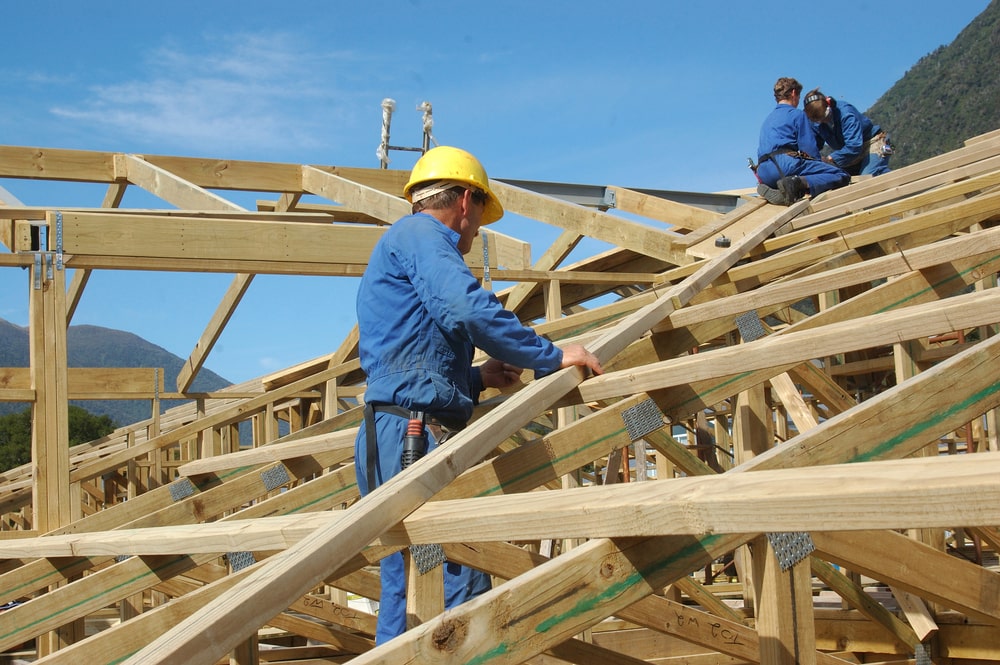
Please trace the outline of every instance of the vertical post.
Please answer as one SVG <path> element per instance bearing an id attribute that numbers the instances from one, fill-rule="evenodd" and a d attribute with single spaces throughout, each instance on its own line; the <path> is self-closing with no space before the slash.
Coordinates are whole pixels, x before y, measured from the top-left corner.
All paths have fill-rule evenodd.
<path id="1" fill-rule="evenodd" d="M 32 445 L 34 526 L 42 534 L 69 524 L 72 520 L 72 502 L 70 491 L 68 419 L 66 284 L 61 255 L 43 251 L 36 255 L 31 271 L 29 289 L 29 350 L 31 386 L 35 395 L 32 411 Z M 39 658 L 52 653 L 83 637 L 83 627 L 81 619 L 39 637 L 37 641 Z M 49 229 L 57 228 L 56 236 L 61 235 L 59 213 L 50 213 Z"/>
<path id="2" fill-rule="evenodd" d="M 53 268 L 50 255 L 36 255 L 38 259 L 32 268 L 29 304 L 30 338 L 29 344 L 31 387 L 36 392 L 32 416 L 32 458 L 34 467 L 33 488 L 33 501 L 37 531 L 44 533 L 70 523 L 68 407 L 65 308 L 65 272 Z"/>

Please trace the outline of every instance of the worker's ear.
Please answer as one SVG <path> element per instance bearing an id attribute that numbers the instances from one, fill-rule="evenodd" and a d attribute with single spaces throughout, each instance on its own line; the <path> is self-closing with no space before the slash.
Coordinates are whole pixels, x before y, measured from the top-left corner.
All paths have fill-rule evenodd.
<path id="1" fill-rule="evenodd" d="M 461 207 L 461 212 L 463 217 L 468 215 L 472 205 L 472 193 L 470 189 L 465 189 L 462 195 L 459 200 Z"/>

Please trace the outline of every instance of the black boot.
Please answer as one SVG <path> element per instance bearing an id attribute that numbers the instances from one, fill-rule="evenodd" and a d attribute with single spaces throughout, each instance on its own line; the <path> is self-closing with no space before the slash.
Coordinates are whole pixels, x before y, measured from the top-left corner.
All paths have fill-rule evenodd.
<path id="1" fill-rule="evenodd" d="M 778 180 L 777 185 L 778 190 L 783 194 L 786 201 L 785 205 L 790 205 L 802 198 L 809 192 L 807 183 L 801 176 L 789 176 Z"/>
<path id="2" fill-rule="evenodd" d="M 758 194 L 767 201 L 772 204 L 779 205 L 790 205 L 782 192 L 763 183 L 759 183 L 757 189 Z"/>

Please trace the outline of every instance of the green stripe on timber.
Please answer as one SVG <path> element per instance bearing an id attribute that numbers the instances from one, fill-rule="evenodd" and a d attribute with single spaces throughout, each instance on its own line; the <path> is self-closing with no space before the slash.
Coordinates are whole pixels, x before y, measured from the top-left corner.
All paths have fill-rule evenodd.
<path id="1" fill-rule="evenodd" d="M 599 438 L 592 440 L 584 446 L 579 448 L 575 448 L 569 452 L 556 458 L 550 462 L 545 464 L 541 464 L 501 483 L 485 490 L 475 495 L 477 497 L 486 496 L 503 493 L 502 489 L 513 483 L 526 478 L 546 468 L 550 467 L 555 463 L 562 461 L 596 446 L 601 443 L 618 436 L 626 432 L 626 428 L 619 428 Z"/>
<path id="2" fill-rule="evenodd" d="M 694 401 L 701 400 L 704 395 L 708 395 L 721 389 L 726 386 L 739 381 L 751 375 L 756 371 L 749 371 L 734 375 L 726 381 L 714 385 L 708 389 L 697 394 L 693 397 L 678 404 L 678 408 Z"/>
<path id="3" fill-rule="evenodd" d="M 169 560 L 156 567 L 150 568 L 139 574 L 112 587 L 106 588 L 99 593 L 80 600 L 70 605 L 61 606 L 59 610 L 49 614 L 12 631 L 0 634 L 0 639 L 5 639 L 39 624 L 49 619 L 58 617 L 70 610 L 90 602 L 115 590 L 126 586 L 150 576 L 156 576 L 157 581 L 161 581 L 157 573 L 174 565 L 179 561 L 188 557 L 173 557 Z"/>
<path id="4" fill-rule="evenodd" d="M 859 454 L 846 462 L 857 462 L 870 461 L 876 459 L 881 455 L 887 453 L 908 439 L 914 438 L 931 428 L 935 424 L 950 416 L 957 414 L 1000 389 L 1000 381 L 978 391 L 966 399 L 950 407 L 938 415 L 919 422 L 904 430 L 895 436 L 879 444 L 866 453 Z"/>
<path id="5" fill-rule="evenodd" d="M 903 298 L 876 311 L 876 313 L 883 313 L 897 308 L 912 300 L 935 290 L 939 287 L 944 285 L 1000 259 L 1000 255 L 995 255 L 967 269 L 951 275 L 942 280 Z M 748 376 L 752 372 L 747 372 L 736 376 L 727 381 L 716 385 L 679 404 L 678 407 L 700 400 L 705 395 L 710 394 L 733 382 Z"/>
<path id="6" fill-rule="evenodd" d="M 595 596 L 581 600 L 570 610 L 540 623 L 535 631 L 541 633 L 553 629 L 568 618 L 591 611 L 610 599 L 615 597 L 644 580 L 651 574 L 670 567 L 700 551 L 706 551 L 711 543 L 720 539 L 721 535 L 716 534 L 695 539 L 691 544 L 672 553 L 667 557 L 653 562 L 645 569 L 635 571 L 620 582 L 610 586 Z"/>
<path id="7" fill-rule="evenodd" d="M 905 303 L 928 293 L 932 291 L 936 291 L 936 287 L 942 286 L 972 272 L 981 268 L 1000 259 L 1000 255 L 995 255 L 981 262 L 962 271 L 950 275 L 944 279 L 901 299 L 878 310 L 877 313 L 886 312 L 901 306 Z"/>
<path id="8" fill-rule="evenodd" d="M 618 583 L 612 585 L 594 596 L 580 600 L 572 609 L 541 622 L 535 629 L 535 633 L 544 633 L 555 629 L 562 623 L 577 616 L 591 612 L 607 601 L 621 594 L 628 589 L 640 583 L 649 575 L 658 571 L 669 568 L 700 551 L 707 552 L 712 544 L 723 537 L 718 534 L 700 537 L 687 546 L 673 552 L 667 557 L 653 562 L 645 570 L 637 570 Z M 501 642 L 490 650 L 467 661 L 467 665 L 483 665 L 498 657 L 512 652 L 516 642 Z"/>
<path id="9" fill-rule="evenodd" d="M 306 509 L 321 503 L 329 502 L 339 495 L 346 493 L 348 490 L 357 489 L 357 483 L 352 483 L 343 486 L 339 489 L 328 493 L 311 501 L 287 510 L 285 514 L 296 514 L 300 512 L 306 511 Z M 352 492 L 353 495 L 358 492 Z"/>
<path id="10" fill-rule="evenodd" d="M 5 591 L 15 592 L 20 589 L 27 587 L 33 590 L 47 578 L 51 577 L 55 573 L 60 573 L 65 570 L 71 569 L 79 565 L 84 561 L 89 561 L 91 557 L 77 557 L 70 560 L 59 566 L 54 566 L 52 570 L 48 570 L 43 574 L 21 583 Z M 103 559 L 112 557 L 99 557 Z"/>

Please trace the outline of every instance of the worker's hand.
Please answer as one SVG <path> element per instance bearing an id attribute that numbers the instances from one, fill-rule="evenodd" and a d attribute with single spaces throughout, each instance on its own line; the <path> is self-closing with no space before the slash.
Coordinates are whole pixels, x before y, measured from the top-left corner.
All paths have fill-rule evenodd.
<path id="1" fill-rule="evenodd" d="M 516 383 L 520 379 L 523 369 L 492 358 L 484 362 L 480 367 L 481 379 L 483 383 L 484 387 L 488 387 L 502 389 L 510 386 Z"/>
<path id="2" fill-rule="evenodd" d="M 596 374 L 603 374 L 603 369 L 599 360 L 596 356 L 581 345 L 577 344 L 573 344 L 562 347 L 563 357 L 561 367 L 580 366 L 589 368 Z"/>

